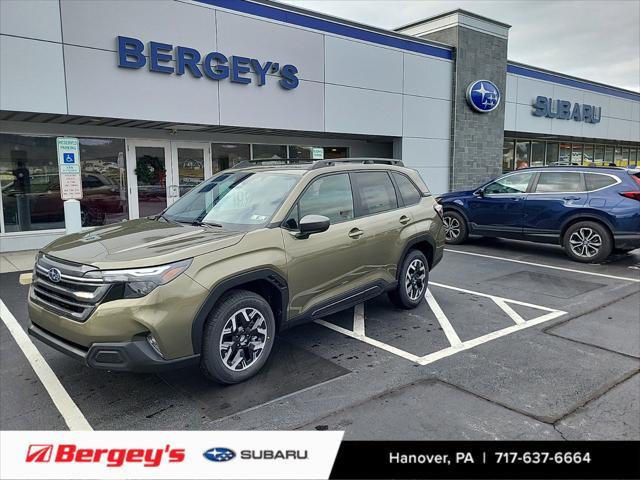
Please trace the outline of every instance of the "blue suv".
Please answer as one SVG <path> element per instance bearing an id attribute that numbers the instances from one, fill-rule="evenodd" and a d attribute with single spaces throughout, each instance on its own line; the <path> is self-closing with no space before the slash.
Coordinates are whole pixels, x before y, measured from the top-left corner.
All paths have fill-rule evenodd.
<path id="1" fill-rule="evenodd" d="M 465 241 L 469 235 L 477 235 L 507 238 L 562 245 L 570 259 L 581 262 L 601 262 L 609 256 L 614 248 L 627 251 L 640 247 L 640 170 L 634 170 L 610 167 L 549 166 L 523 169 L 508 173 L 474 190 L 444 194 L 436 199 L 444 207 L 444 220 L 447 244 L 459 244 Z"/>

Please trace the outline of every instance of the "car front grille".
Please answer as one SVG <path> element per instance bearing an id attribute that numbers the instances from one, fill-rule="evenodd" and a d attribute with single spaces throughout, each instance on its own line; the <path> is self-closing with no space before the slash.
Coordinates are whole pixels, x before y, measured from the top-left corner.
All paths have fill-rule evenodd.
<path id="1" fill-rule="evenodd" d="M 98 280 L 83 278 L 84 273 L 95 268 L 89 266 L 70 263 L 45 255 L 40 255 L 35 266 L 30 295 L 32 301 L 46 309 L 69 319 L 79 322 L 85 322 L 96 307 L 105 297 L 112 285 Z M 60 273 L 59 281 L 54 281 L 49 275 L 49 271 L 56 268 Z"/>

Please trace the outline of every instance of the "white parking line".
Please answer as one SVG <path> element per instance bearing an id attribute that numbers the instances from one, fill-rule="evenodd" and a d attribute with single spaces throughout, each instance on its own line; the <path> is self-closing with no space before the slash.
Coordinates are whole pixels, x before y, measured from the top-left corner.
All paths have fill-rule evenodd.
<path id="1" fill-rule="evenodd" d="M 520 301 L 501 297 L 442 284 L 430 282 L 430 286 L 434 286 L 492 299 L 516 324 L 466 341 L 462 341 L 428 288 L 426 295 L 427 303 L 441 326 L 451 346 L 423 356 L 419 356 L 367 336 L 365 332 L 365 326 L 364 311 L 356 309 L 354 313 L 354 330 L 349 330 L 324 320 L 316 320 L 315 323 L 355 339 L 384 350 L 420 365 L 427 365 L 441 359 L 475 347 L 490 341 L 554 319 L 566 314 L 567 312 Z M 520 305 L 541 310 L 547 313 L 533 319 L 525 321 L 508 303 Z"/>
<path id="2" fill-rule="evenodd" d="M 0 300 L 0 317 L 6 326 L 38 377 L 65 421 L 70 430 L 93 430 L 88 422 L 78 407 L 66 391 L 53 371 L 19 324 L 13 315 L 8 309 L 2 300 Z"/>
<path id="3" fill-rule="evenodd" d="M 468 252 L 446 248 L 445 251 L 448 252 L 481 257 L 512 262 L 545 268 L 565 271 L 582 274 L 595 276 L 613 279 L 640 283 L 640 278 L 634 278 L 624 277 L 581 270 L 544 264 L 513 259 L 509 258 L 477 253 L 473 252 Z"/>
<path id="4" fill-rule="evenodd" d="M 446 316 L 428 288 L 426 294 L 426 301 L 440 324 L 449 342 L 452 347 L 461 345 L 462 341 L 457 334 Z"/>

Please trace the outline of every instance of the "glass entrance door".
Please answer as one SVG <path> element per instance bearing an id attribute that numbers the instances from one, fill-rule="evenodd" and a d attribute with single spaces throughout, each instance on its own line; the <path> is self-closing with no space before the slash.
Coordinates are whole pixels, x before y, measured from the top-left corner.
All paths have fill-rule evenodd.
<path id="1" fill-rule="evenodd" d="M 176 193 L 177 197 L 172 197 L 171 201 L 180 196 L 184 195 L 192 188 L 212 175 L 211 155 L 210 144 L 206 143 L 188 142 L 177 142 L 171 141 L 172 162 L 173 186 L 177 191 L 170 193 Z"/>
<path id="2" fill-rule="evenodd" d="M 170 195 L 170 186 L 172 182 L 171 155 L 168 141 L 139 140 L 132 140 L 127 142 L 127 165 L 130 201 L 130 218 L 140 218 L 158 214 L 168 206 Z"/>
<path id="3" fill-rule="evenodd" d="M 129 191 L 130 218 L 134 219 L 158 214 L 182 195 L 201 182 L 212 175 L 211 154 L 210 143 L 197 142 L 153 140 L 127 140 L 127 168 Z"/>

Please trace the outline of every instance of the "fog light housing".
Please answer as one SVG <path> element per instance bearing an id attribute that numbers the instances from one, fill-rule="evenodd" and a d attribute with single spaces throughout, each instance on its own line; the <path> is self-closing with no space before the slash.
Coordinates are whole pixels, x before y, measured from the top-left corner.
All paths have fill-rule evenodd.
<path id="1" fill-rule="evenodd" d="M 162 353 L 160 349 L 157 341 L 153 335 L 148 333 L 147 337 L 147 341 L 149 344 L 153 349 L 160 357 L 164 359 L 164 355 Z"/>

